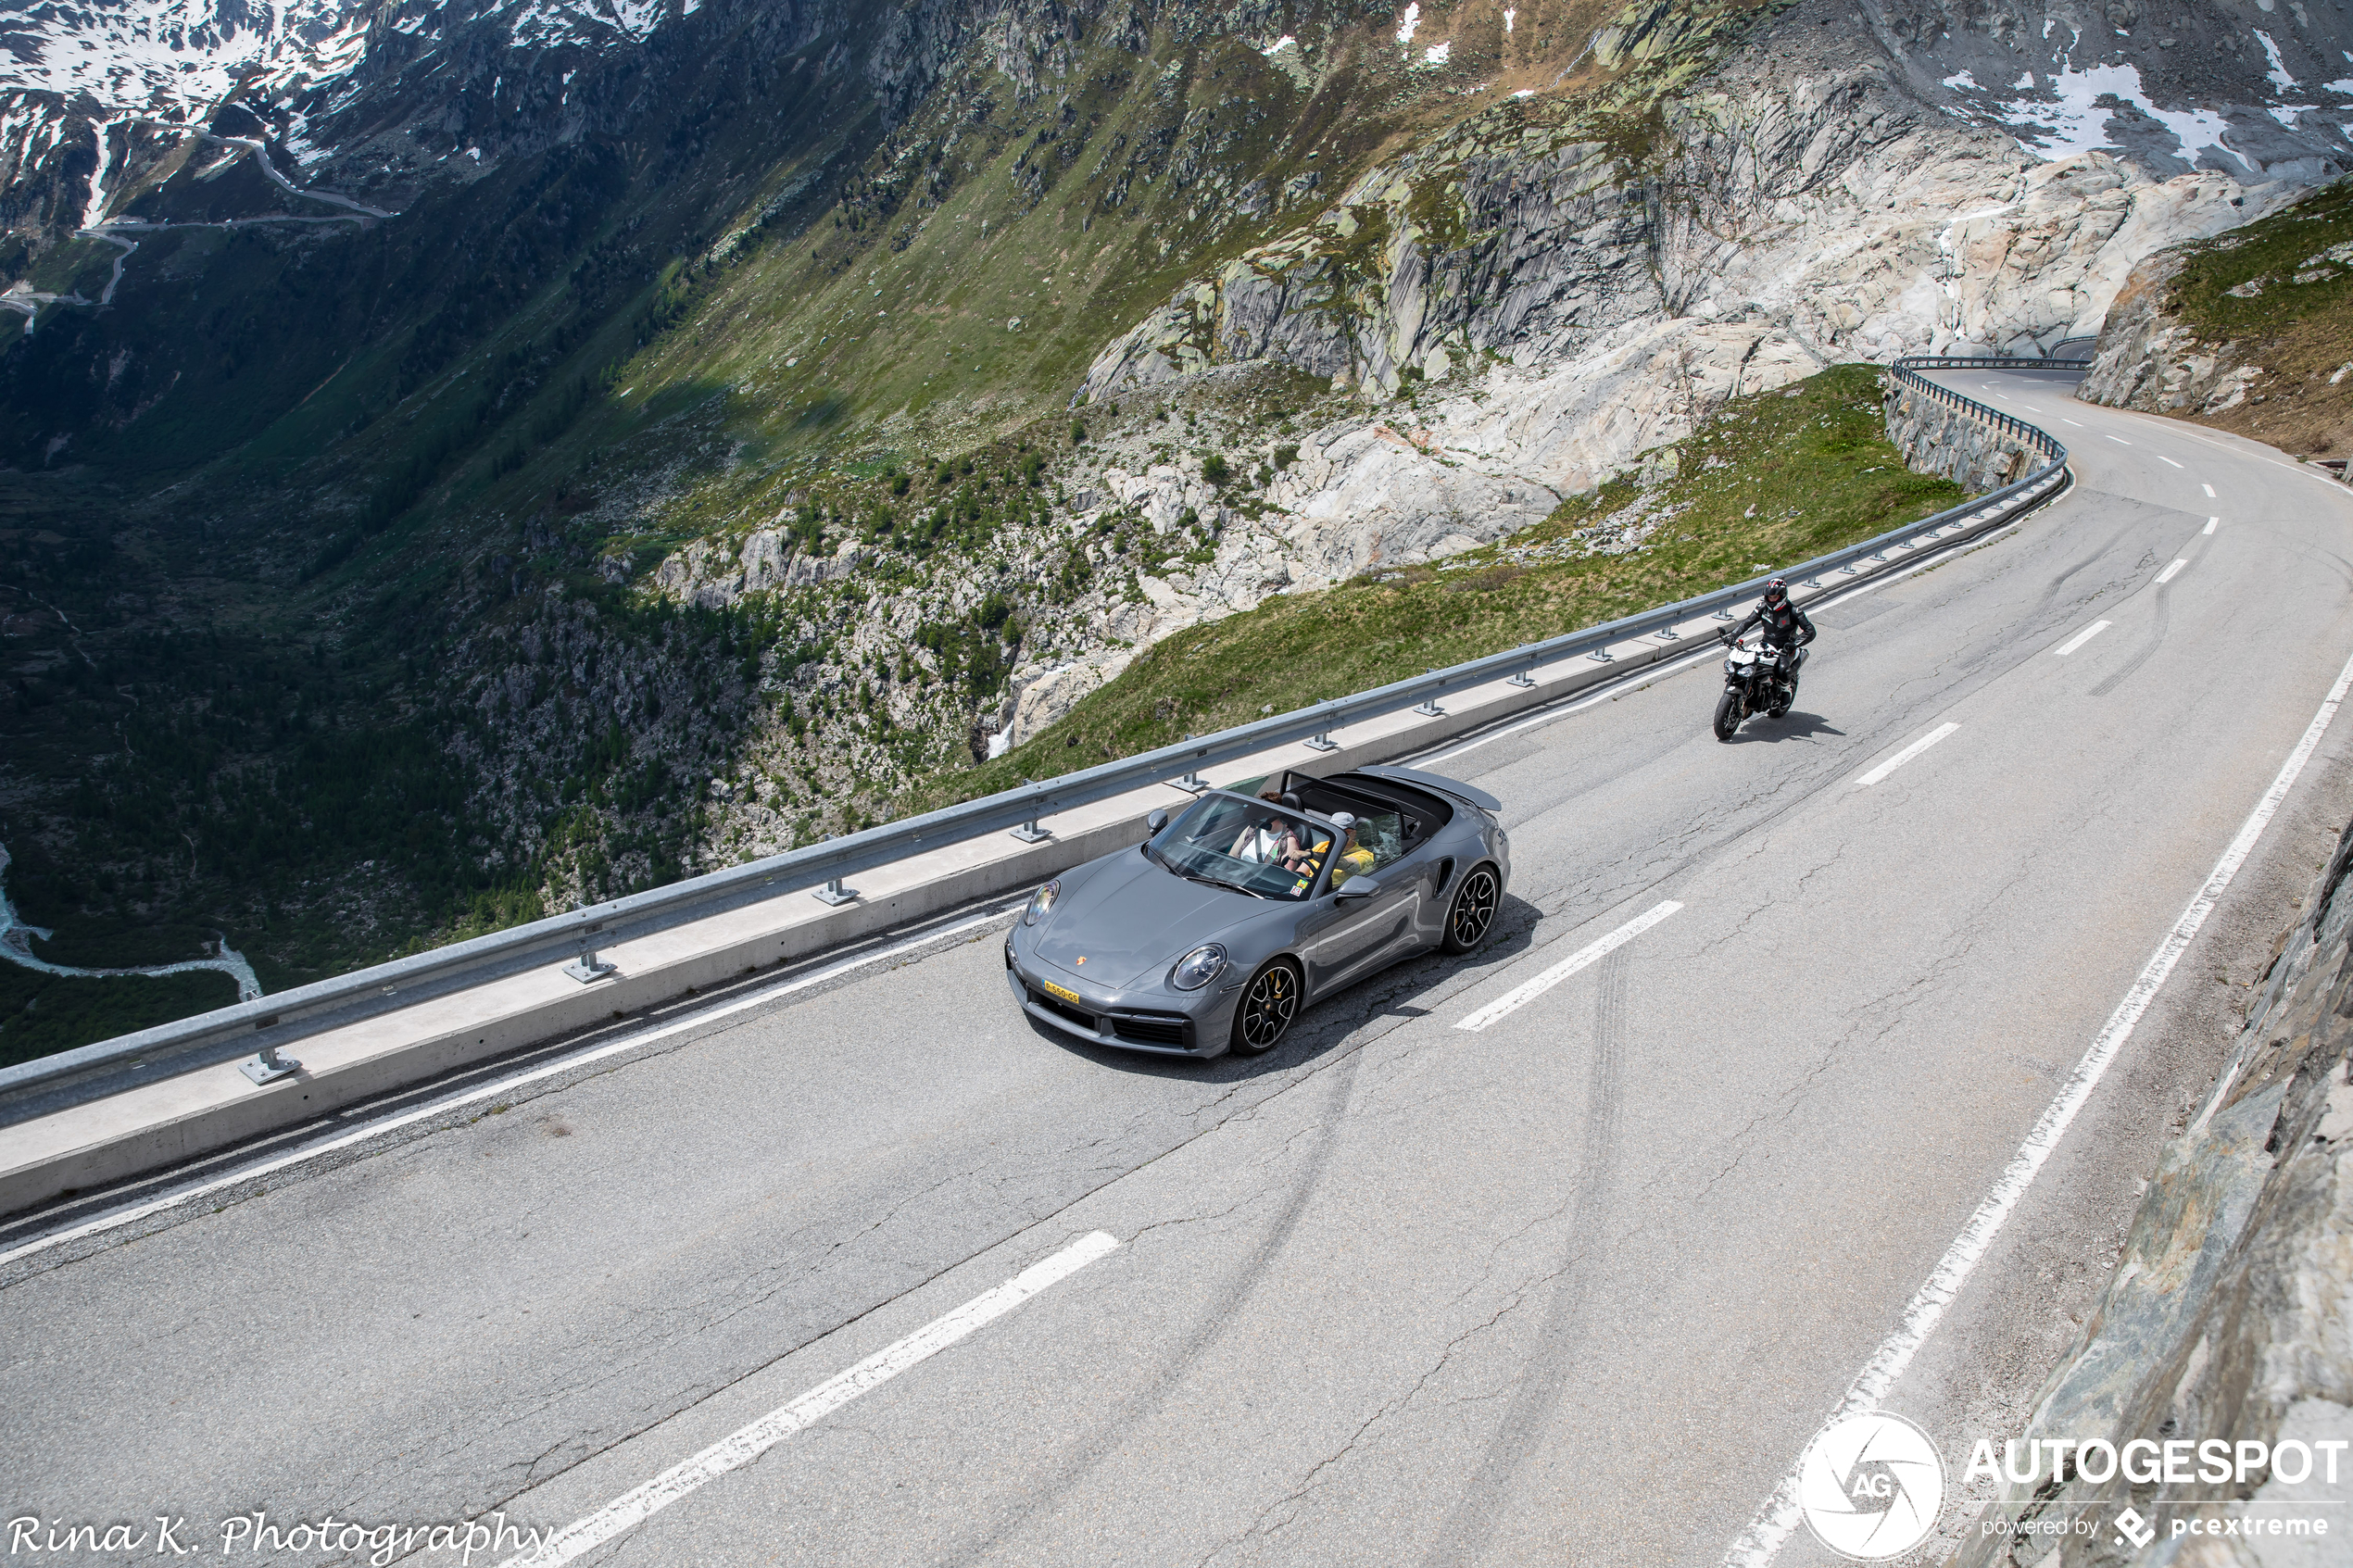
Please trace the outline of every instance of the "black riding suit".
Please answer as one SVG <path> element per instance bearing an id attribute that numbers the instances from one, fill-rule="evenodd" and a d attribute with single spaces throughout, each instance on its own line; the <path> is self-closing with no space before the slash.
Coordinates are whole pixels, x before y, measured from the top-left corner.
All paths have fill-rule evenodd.
<path id="1" fill-rule="evenodd" d="M 1725 642 L 1734 642 L 1753 629 L 1761 629 L 1764 642 L 1787 654 L 1791 650 L 1801 650 L 1817 636 L 1817 628 L 1793 600 L 1784 597 L 1777 607 L 1762 603 L 1750 616 L 1724 634 Z M 1802 651 L 1793 658 L 1785 657 L 1782 663 L 1790 687 L 1794 690 L 1798 670 L 1805 660 Z"/>

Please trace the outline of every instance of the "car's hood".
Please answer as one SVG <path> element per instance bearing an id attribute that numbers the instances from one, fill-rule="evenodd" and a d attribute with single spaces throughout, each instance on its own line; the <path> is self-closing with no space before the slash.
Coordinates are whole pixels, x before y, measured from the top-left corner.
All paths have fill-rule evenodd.
<path id="1" fill-rule="evenodd" d="M 1147 982 L 1189 949 L 1207 940 L 1261 904 L 1257 898 L 1184 878 L 1132 849 L 1066 887 L 1048 920 L 1041 922 L 1032 950 L 1038 958 L 1100 985 L 1120 990 Z"/>

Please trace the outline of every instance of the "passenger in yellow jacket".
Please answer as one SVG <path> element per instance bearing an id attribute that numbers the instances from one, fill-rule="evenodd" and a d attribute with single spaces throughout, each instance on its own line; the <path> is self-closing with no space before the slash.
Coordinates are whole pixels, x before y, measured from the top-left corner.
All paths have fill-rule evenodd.
<path id="1" fill-rule="evenodd" d="M 1331 889 L 1336 892 L 1353 876 L 1367 873 L 1375 869 L 1376 860 L 1372 851 L 1359 844 L 1356 837 L 1356 820 L 1353 814 L 1344 811 L 1334 814 L 1331 821 L 1341 835 L 1340 853 L 1333 866 L 1331 876 Z"/>

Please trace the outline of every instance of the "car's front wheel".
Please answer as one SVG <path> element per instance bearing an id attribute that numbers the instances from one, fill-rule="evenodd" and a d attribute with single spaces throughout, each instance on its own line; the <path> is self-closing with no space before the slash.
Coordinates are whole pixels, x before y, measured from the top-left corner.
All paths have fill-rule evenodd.
<path id="1" fill-rule="evenodd" d="M 1449 910 L 1442 947 L 1445 952 L 1458 955 L 1470 952 L 1483 941 L 1490 931 L 1500 898 L 1500 882 L 1491 865 L 1480 864 L 1465 877 Z"/>
<path id="2" fill-rule="evenodd" d="M 1282 1040 L 1298 1010 L 1302 989 L 1300 972 L 1291 960 L 1277 958 L 1259 969 L 1245 987 L 1235 1012 L 1229 1049 L 1242 1055 L 1262 1054 L 1274 1048 Z"/>

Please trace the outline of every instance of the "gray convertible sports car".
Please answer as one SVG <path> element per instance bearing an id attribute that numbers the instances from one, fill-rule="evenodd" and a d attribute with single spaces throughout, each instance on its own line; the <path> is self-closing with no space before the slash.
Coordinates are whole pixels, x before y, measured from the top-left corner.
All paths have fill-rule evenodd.
<path id="1" fill-rule="evenodd" d="M 1198 1058 L 1272 1050 L 1302 1008 L 1397 960 L 1430 948 L 1466 953 L 1486 937 L 1508 879 L 1508 843 L 1493 796 L 1447 778 L 1403 768 L 1370 766 L 1324 779 L 1292 770 L 1239 790 L 1207 790 L 1173 820 L 1154 810 L 1147 843 L 1095 859 L 1043 884 L 1006 938 L 1008 984 L 1033 1017 L 1100 1045 Z"/>

